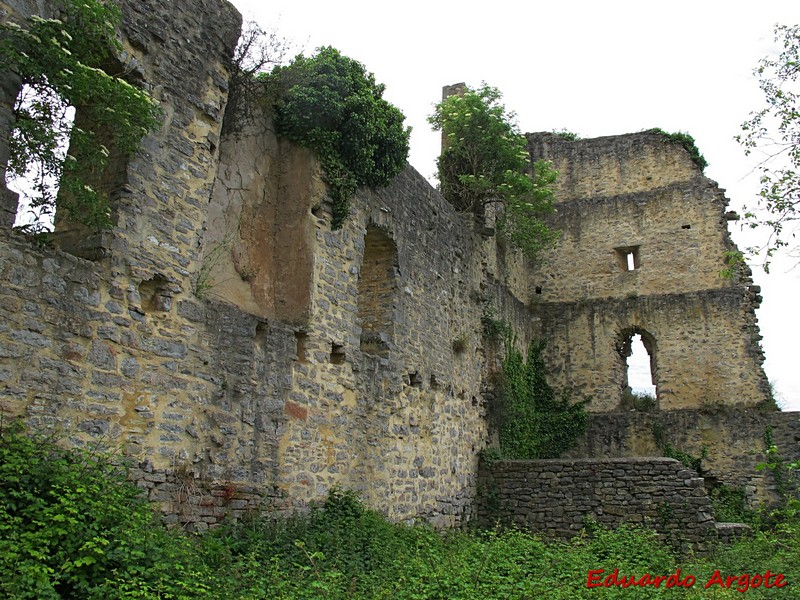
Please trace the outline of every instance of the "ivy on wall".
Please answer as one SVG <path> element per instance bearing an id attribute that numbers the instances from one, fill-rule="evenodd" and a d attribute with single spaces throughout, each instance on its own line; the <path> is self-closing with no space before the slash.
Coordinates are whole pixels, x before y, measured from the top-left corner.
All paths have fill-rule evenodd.
<path id="1" fill-rule="evenodd" d="M 500 382 L 497 419 L 499 438 L 499 449 L 491 454 L 504 459 L 542 459 L 557 458 L 565 451 L 573 447 L 578 437 L 584 434 L 588 419 L 583 402 L 571 405 L 567 391 L 557 394 L 547 381 L 544 361 L 542 355 L 546 342 L 534 341 L 529 346 L 526 360 L 522 353 L 513 345 L 511 337 L 507 337 Z"/>

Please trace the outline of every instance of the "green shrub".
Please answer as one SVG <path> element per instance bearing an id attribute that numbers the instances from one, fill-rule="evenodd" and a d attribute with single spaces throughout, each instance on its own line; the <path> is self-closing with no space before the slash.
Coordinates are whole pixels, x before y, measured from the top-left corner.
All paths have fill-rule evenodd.
<path id="1" fill-rule="evenodd" d="M 680 145 L 689 153 L 691 159 L 699 169 L 703 172 L 708 163 L 697 147 L 694 138 L 687 133 L 683 132 L 670 133 L 658 128 L 654 128 L 647 131 L 651 133 L 659 134 L 669 143 Z"/>
<path id="2" fill-rule="evenodd" d="M 15 599 L 158 597 L 200 597 L 207 589 L 208 572 L 192 567 L 193 551 L 188 539 L 170 533 L 156 522 L 152 509 L 136 487 L 126 481 L 124 471 L 110 462 L 107 456 L 84 450 L 64 450 L 53 439 L 27 435 L 17 421 L 0 428 L 0 596 Z"/>
<path id="3" fill-rule="evenodd" d="M 348 215 L 350 198 L 359 186 L 379 187 L 388 185 L 405 167 L 408 157 L 410 129 L 403 126 L 404 116 L 401 111 L 382 98 L 385 86 L 376 83 L 373 75 L 360 63 L 343 55 L 333 47 L 322 47 L 311 57 L 298 56 L 289 66 L 276 68 L 265 80 L 276 91 L 275 124 L 279 134 L 313 150 L 319 157 L 333 202 L 333 228 L 340 227 Z"/>
<path id="4" fill-rule="evenodd" d="M 786 512 L 775 530 L 765 530 L 728 548 L 719 547 L 710 558 L 677 557 L 650 531 L 624 525 L 612 531 L 587 520 L 585 530 L 569 542 L 547 541 L 523 531 L 435 530 L 426 525 L 399 525 L 366 508 L 352 491 L 333 490 L 322 505 L 286 519 L 264 514 L 228 523 L 193 538 L 167 529 L 155 520 L 146 502 L 105 454 L 63 449 L 49 439 L 27 436 L 17 423 L 0 429 L 0 596 L 11 599 L 162 599 L 264 600 L 389 598 L 401 600 L 514 598 L 546 598 L 555 600 L 579 598 L 740 598 L 736 589 L 705 591 L 702 586 L 718 568 L 724 574 L 783 572 L 792 586 L 800 577 L 800 523 L 796 512 Z M 602 569 L 606 575 L 618 568 L 620 576 L 667 575 L 679 569 L 698 578 L 692 590 L 660 588 L 586 588 L 588 571 Z M 762 588 L 748 590 L 748 597 L 793 597 Z"/>
<path id="5" fill-rule="evenodd" d="M 757 512 L 749 507 L 747 501 L 744 488 L 727 486 L 722 483 L 711 488 L 709 495 L 711 499 L 714 510 L 715 520 L 719 522 L 735 522 L 751 524 L 757 526 L 758 524 L 758 516 Z"/>
<path id="6" fill-rule="evenodd" d="M 482 224 L 489 207 L 495 207 L 497 229 L 503 238 L 533 259 L 542 248 L 550 246 L 558 239 L 558 233 L 548 227 L 544 219 L 553 212 L 554 185 L 557 175 L 550 162 L 541 160 L 531 164 L 525 136 L 520 133 L 515 121 L 515 115 L 507 110 L 500 102 L 502 96 L 498 89 L 485 84 L 477 89 L 465 88 L 463 93 L 449 96 L 438 103 L 429 120 L 434 129 L 442 131 L 444 140 L 442 152 L 437 162 L 440 189 L 444 197 L 459 210 L 473 212 Z"/>

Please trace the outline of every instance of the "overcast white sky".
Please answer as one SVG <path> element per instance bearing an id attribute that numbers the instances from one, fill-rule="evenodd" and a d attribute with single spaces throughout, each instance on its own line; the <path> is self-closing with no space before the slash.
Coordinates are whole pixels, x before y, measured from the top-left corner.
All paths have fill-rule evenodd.
<path id="1" fill-rule="evenodd" d="M 757 3 L 698 0 L 673 0 L 669 2 L 561 0 L 557 2 L 495 0 L 490 2 L 411 0 L 404 4 L 353 0 L 326 1 L 318 0 L 232 0 L 245 17 L 293 42 L 296 51 L 312 52 L 318 46 L 331 45 L 366 65 L 387 88 L 384 96 L 404 112 L 412 131 L 410 164 L 431 180 L 440 137 L 425 122 L 444 85 L 463 81 L 474 86 L 484 81 L 502 90 L 506 106 L 516 112 L 522 132 L 567 130 L 589 137 L 627 133 L 655 127 L 691 133 L 709 163 L 705 173 L 726 189 L 733 209 L 739 210 L 756 196 L 757 178 L 750 174 L 756 161 L 746 158 L 733 139 L 749 112 L 762 106 L 762 98 L 752 71 L 759 59 L 774 49 L 772 27 L 777 23 L 790 25 L 800 23 L 800 0 L 761 0 Z M 761 285 L 764 301 L 758 315 L 767 359 L 766 371 L 788 410 L 800 410 L 800 371 L 796 351 L 800 338 L 800 268 L 790 273 L 791 261 L 776 262 L 769 277 L 754 268 L 756 282 Z M 731 230 L 740 247 L 751 246 L 734 224 Z"/>

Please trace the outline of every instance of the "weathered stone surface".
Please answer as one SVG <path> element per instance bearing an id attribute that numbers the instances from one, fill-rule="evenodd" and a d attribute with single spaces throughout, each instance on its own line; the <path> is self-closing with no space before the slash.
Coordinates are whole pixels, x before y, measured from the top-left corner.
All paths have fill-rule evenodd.
<path id="1" fill-rule="evenodd" d="M 526 528 L 550 537 L 570 538 L 578 534 L 589 519 L 610 528 L 625 523 L 634 523 L 652 528 L 675 547 L 703 551 L 718 539 L 718 530 L 714 521 L 710 498 L 701 487 L 698 496 L 696 482 L 703 483 L 696 473 L 684 480 L 686 469 L 677 460 L 666 458 L 629 458 L 625 459 L 576 459 L 529 461 L 495 461 L 483 465 L 480 474 L 477 512 L 479 522 L 489 526 L 499 522 Z M 725 530 L 724 540 L 729 540 L 743 531 L 742 526 Z"/>
<path id="2" fill-rule="evenodd" d="M 563 172 L 559 190 L 564 234 L 560 247 L 533 266 L 456 211 L 410 166 L 387 189 L 359 191 L 343 228 L 331 230 L 331 207 L 317 162 L 308 150 L 277 140 L 266 117 L 234 138 L 221 136 L 228 86 L 227 62 L 239 31 L 240 15 L 222 0 L 189 0 L 180 4 L 125 0 L 120 35 L 125 50 L 119 58 L 162 106 L 163 122 L 110 180 L 116 228 L 99 236 L 59 234 L 61 249 L 35 247 L 4 227 L 0 233 L 0 411 L 22 417 L 35 429 L 60 429 L 75 444 L 108 440 L 142 465 L 131 475 L 174 521 L 199 527 L 262 505 L 289 510 L 322 498 L 334 485 L 352 489 L 396 520 L 421 516 L 438 525 L 453 525 L 470 516 L 477 487 L 477 453 L 491 442 L 486 415 L 494 400 L 491 382 L 502 358 L 503 341 L 485 337 L 486 316 L 502 320 L 514 328 L 520 348 L 539 335 L 551 338 L 547 359 L 555 382 L 595 396 L 591 409 L 604 412 L 617 406 L 624 379 L 617 344 L 622 333 L 645 329 L 656 339 L 660 408 L 698 407 L 710 398 L 721 404 L 754 404 L 765 397 L 753 307 L 758 295 L 745 276 L 726 284 L 716 277 L 722 250 L 731 248 L 723 226 L 725 201 L 720 190 L 696 172 L 683 150 L 642 134 L 564 146 L 531 144 L 535 156 L 549 155 Z M 587 504 L 591 489 L 608 495 L 602 510 L 615 511 L 614 501 L 651 503 L 664 494 L 702 508 L 703 496 L 684 493 L 701 489 L 692 473 L 663 473 L 647 462 L 654 485 L 630 495 L 615 483 L 628 473 L 582 477 L 558 462 L 536 484 L 562 479 L 578 503 Z M 617 247 L 639 246 L 640 271 L 619 272 Z M 564 490 L 553 492 L 558 515 L 573 531 L 582 527 L 579 514 L 566 510 Z M 16 88 L 8 84 L 0 98 L 0 135 L 11 125 L 3 112 Z M 33 3 L 13 2 L 9 9 L 25 17 Z M 531 501 L 521 496 L 508 500 L 524 507 Z"/>
<path id="3" fill-rule="evenodd" d="M 717 184 L 702 175 L 681 146 L 669 143 L 660 134 L 646 133 L 573 141 L 551 134 L 530 134 L 529 145 L 534 158 L 548 158 L 559 171 L 556 214 L 552 223 L 563 232 L 557 247 L 543 254 L 531 279 L 532 297 L 540 308 L 544 337 L 551 341 L 546 351 L 554 382 L 592 399 L 588 410 L 605 412 L 617 409 L 627 384 L 624 343 L 634 333 L 648 338 L 659 407 L 667 410 L 698 407 L 706 403 L 754 406 L 768 397 L 768 383 L 762 368 L 763 355 L 754 311 L 760 301 L 747 269 L 731 280 L 719 276 L 725 265 L 725 253 L 735 249 L 728 232 L 725 212 L 728 200 Z M 636 255 L 632 270 L 627 263 L 627 254 Z"/>
<path id="4" fill-rule="evenodd" d="M 800 417 L 798 413 L 724 407 L 710 405 L 704 409 L 651 412 L 631 411 L 591 415 L 586 434 L 568 454 L 573 457 L 599 458 L 622 458 L 640 456 L 656 456 L 664 453 L 661 446 L 665 443 L 676 449 L 702 459 L 701 466 L 709 487 L 720 484 L 744 490 L 748 502 L 753 508 L 775 502 L 778 496 L 773 475 L 767 470 L 756 470 L 755 465 L 766 461 L 765 435 L 778 447 L 785 460 L 800 460 Z"/>

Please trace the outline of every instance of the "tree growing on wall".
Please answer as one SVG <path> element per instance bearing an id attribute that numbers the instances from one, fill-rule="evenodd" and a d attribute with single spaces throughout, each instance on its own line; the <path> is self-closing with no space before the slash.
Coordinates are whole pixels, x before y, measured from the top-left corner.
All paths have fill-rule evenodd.
<path id="1" fill-rule="evenodd" d="M 37 219 L 31 227 L 34 231 L 43 229 L 43 222 L 58 209 L 63 210 L 67 218 L 97 229 L 111 226 L 108 198 L 94 185 L 108 164 L 110 153 L 129 155 L 137 149 L 143 135 L 156 124 L 157 109 L 146 92 L 127 83 L 122 77 L 108 74 L 102 67 L 112 61 L 114 54 L 121 49 L 114 30 L 121 16 L 115 4 L 90 0 L 65 0 L 58 19 L 44 19 L 34 15 L 24 27 L 10 21 L 0 25 L 0 62 L 21 79 L 23 90 L 13 107 L 15 124 L 8 141 L 10 154 L 8 173 L 11 179 L 23 177 L 32 182 L 32 195 L 27 199 Z M 80 125 L 74 125 L 67 112 L 77 106 L 81 112 Z"/>
<path id="2" fill-rule="evenodd" d="M 349 214 L 349 200 L 359 186 L 386 186 L 406 165 L 409 147 L 410 128 L 403 126 L 404 116 L 401 111 L 383 98 L 384 85 L 376 83 L 374 76 L 360 63 L 343 55 L 333 47 L 322 47 L 311 57 L 299 56 L 288 66 L 276 68 L 265 80 L 275 89 L 275 125 L 279 134 L 315 151 L 320 160 L 333 202 L 333 228 L 339 228 Z"/>
<path id="3" fill-rule="evenodd" d="M 760 61 L 754 72 L 764 96 L 766 106 L 752 113 L 749 119 L 741 125 L 743 133 L 735 138 L 743 146 L 746 156 L 755 153 L 763 157 L 758 166 L 761 187 L 757 201 L 756 210 L 748 210 L 745 214 L 746 221 L 751 228 L 765 226 L 770 233 L 767 243 L 760 249 L 748 249 L 756 254 L 762 249 L 765 253 L 764 268 L 768 271 L 770 262 L 776 251 L 790 246 L 797 233 L 795 223 L 800 217 L 800 79 L 800 25 L 789 26 L 779 25 L 774 29 L 775 41 L 783 48 L 776 57 L 768 56 Z"/>
<path id="4" fill-rule="evenodd" d="M 513 114 L 500 103 L 501 95 L 498 89 L 485 84 L 477 89 L 466 88 L 462 93 L 449 96 L 437 105 L 429 120 L 434 129 L 443 132 L 443 149 L 437 163 L 441 191 L 445 198 L 459 210 L 472 212 L 483 221 L 489 206 L 495 208 L 496 224 L 499 232 L 513 245 L 532 257 L 542 248 L 555 241 L 557 233 L 546 225 L 544 217 L 553 212 L 553 184 L 558 174 L 547 161 L 538 161 L 531 165 L 526 139 L 519 131 Z"/>

